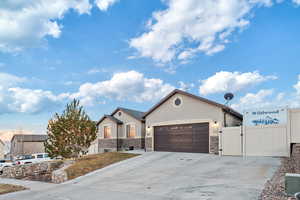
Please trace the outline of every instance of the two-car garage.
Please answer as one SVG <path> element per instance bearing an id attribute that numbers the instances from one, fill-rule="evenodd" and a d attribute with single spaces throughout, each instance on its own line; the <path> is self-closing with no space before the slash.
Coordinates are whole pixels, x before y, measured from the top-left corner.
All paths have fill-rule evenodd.
<path id="1" fill-rule="evenodd" d="M 242 121 L 242 115 L 228 107 L 198 96 L 179 90 L 175 90 L 164 98 L 144 115 L 146 128 L 145 143 L 146 150 L 151 151 L 185 152 L 198 153 L 219 153 L 219 131 L 224 125 L 231 126 L 239 126 Z"/>
<path id="2" fill-rule="evenodd" d="M 196 123 L 194 124 L 182 124 L 163 126 L 158 126 L 154 127 L 154 151 L 159 151 L 180 152 L 203 153 L 209 153 L 209 123 Z"/>

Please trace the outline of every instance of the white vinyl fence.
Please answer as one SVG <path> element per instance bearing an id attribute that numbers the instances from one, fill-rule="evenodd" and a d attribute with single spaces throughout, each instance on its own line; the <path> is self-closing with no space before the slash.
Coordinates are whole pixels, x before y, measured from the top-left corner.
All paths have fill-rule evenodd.
<path id="1" fill-rule="evenodd" d="M 288 157 L 290 151 L 289 146 L 290 148 L 288 137 L 287 126 L 283 125 L 269 125 L 271 126 L 248 127 L 244 127 L 244 156 L 269 156 L 284 157 Z"/>
<path id="2" fill-rule="evenodd" d="M 291 143 L 300 143 L 300 109 L 291 109 L 290 112 L 290 117 L 291 125 L 290 123 L 291 129 Z"/>
<path id="3" fill-rule="evenodd" d="M 222 128 L 222 131 L 220 136 L 221 144 L 221 149 L 222 149 L 221 153 L 222 155 L 237 156 L 241 156 L 242 154 L 242 146 L 243 142 L 242 133 L 242 127 L 240 126 L 238 127 L 226 127 Z"/>
<path id="4" fill-rule="evenodd" d="M 255 156 L 265 156 L 286 157 L 290 157 L 290 147 L 292 143 L 300 143 L 300 109 L 287 109 L 286 115 L 286 119 L 283 123 L 268 125 L 252 125 L 244 121 L 243 127 L 226 127 L 222 129 L 220 136 L 220 143 L 221 155 L 232 155 Z"/>

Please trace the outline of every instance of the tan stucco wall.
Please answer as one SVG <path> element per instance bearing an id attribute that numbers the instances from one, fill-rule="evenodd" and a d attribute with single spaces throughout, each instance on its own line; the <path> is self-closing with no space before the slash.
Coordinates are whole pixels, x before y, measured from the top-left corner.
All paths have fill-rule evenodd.
<path id="1" fill-rule="evenodd" d="M 153 137 L 149 133 L 149 127 L 153 130 L 152 126 L 172 124 L 189 123 L 209 122 L 211 127 L 210 128 L 210 136 L 214 133 L 217 134 L 218 130 L 212 131 L 215 120 L 218 124 L 218 126 L 222 126 L 223 122 L 223 118 L 224 118 L 222 109 L 219 108 L 184 95 L 179 94 L 175 94 L 174 96 L 169 99 L 163 104 L 151 113 L 146 117 L 146 122 L 147 136 Z M 175 107 L 173 101 L 178 97 L 182 99 L 182 103 L 180 107 Z"/>
<path id="2" fill-rule="evenodd" d="M 111 120 L 107 118 L 105 118 L 98 126 L 98 137 L 99 139 L 103 139 L 104 137 L 104 126 L 110 126 L 111 128 L 111 130 L 112 138 L 116 138 L 117 136 L 117 124 Z"/>
<path id="3" fill-rule="evenodd" d="M 198 123 L 209 122 L 209 135 L 214 137 L 218 137 L 219 131 L 224 125 L 224 111 L 220 108 L 216 106 L 206 103 L 185 95 L 180 94 L 176 94 L 161 105 L 146 117 L 146 137 L 152 138 L 152 150 L 154 146 L 154 139 L 153 135 L 154 130 L 154 126 L 166 125 L 179 124 Z M 242 121 L 235 117 L 230 114 L 226 114 L 226 122 L 227 126 L 237 126 Z M 174 106 L 174 100 L 178 97 L 182 100 L 182 104 L 179 106 Z M 210 138 L 209 145 L 212 145 L 211 137 Z M 211 148 L 209 152 L 214 153 Z"/>
<path id="4" fill-rule="evenodd" d="M 234 116 L 227 113 L 226 114 L 226 126 L 229 127 L 233 127 L 240 126 L 241 124 L 241 120 Z"/>
<path id="5" fill-rule="evenodd" d="M 143 135 L 143 123 L 140 121 L 121 111 L 117 111 L 113 116 L 123 122 L 123 124 L 120 131 L 119 137 L 122 138 L 126 138 L 126 124 L 131 124 L 135 125 L 136 129 L 136 138 L 141 138 Z M 120 112 L 122 113 L 120 117 L 118 114 Z"/>

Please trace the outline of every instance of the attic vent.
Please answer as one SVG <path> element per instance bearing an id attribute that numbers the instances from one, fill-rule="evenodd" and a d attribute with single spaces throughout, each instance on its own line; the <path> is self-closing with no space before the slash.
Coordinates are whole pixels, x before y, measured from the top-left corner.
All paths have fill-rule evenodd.
<path id="1" fill-rule="evenodd" d="M 121 116 L 123 114 L 120 112 L 118 112 L 118 115 Z"/>
<path id="2" fill-rule="evenodd" d="M 175 107 L 177 107 L 181 106 L 182 102 L 182 99 L 178 97 L 174 99 L 174 103 L 173 101 Z"/>

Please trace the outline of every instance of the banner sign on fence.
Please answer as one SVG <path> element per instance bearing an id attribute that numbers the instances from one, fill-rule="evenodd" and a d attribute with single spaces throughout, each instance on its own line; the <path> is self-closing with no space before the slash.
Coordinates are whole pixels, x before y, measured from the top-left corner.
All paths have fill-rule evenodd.
<path id="1" fill-rule="evenodd" d="M 287 122 L 287 109 L 285 108 L 277 108 L 273 109 L 260 109 L 245 111 L 244 114 L 244 125 L 247 126 L 255 126 L 274 125 L 285 125 Z"/>

